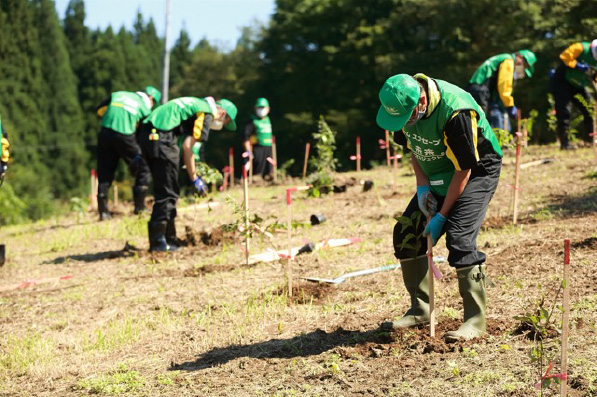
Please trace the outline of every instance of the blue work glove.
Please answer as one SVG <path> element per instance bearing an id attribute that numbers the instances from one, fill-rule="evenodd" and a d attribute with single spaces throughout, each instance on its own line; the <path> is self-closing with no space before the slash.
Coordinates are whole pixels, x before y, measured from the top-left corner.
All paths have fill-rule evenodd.
<path id="1" fill-rule="evenodd" d="M 198 194 L 203 197 L 206 196 L 207 192 L 207 188 L 206 186 L 201 179 L 202 178 L 197 177 L 196 178 L 193 183 L 194 183 L 194 187 L 196 188 Z"/>
<path id="2" fill-rule="evenodd" d="M 139 171 L 143 166 L 144 162 L 144 160 L 141 154 L 137 154 L 132 160 L 130 164 L 129 163 L 129 168 L 130 172 L 133 177 L 136 177 Z"/>
<path id="3" fill-rule="evenodd" d="M 518 113 L 518 110 L 516 106 L 513 106 L 507 109 L 507 111 L 509 116 L 513 118 L 516 118 Z"/>
<path id="4" fill-rule="evenodd" d="M 418 206 L 420 210 L 421 210 L 425 217 L 429 217 L 434 215 L 437 210 L 437 202 L 436 198 L 432 194 L 429 186 L 417 186 L 417 196 Z"/>
<path id="5" fill-rule="evenodd" d="M 433 242 L 433 246 L 435 246 L 440 237 L 442 230 L 447 219 L 441 213 L 437 212 L 431 219 L 427 224 L 422 235 L 426 236 L 431 235 Z"/>
<path id="6" fill-rule="evenodd" d="M 585 72 L 589 70 L 589 66 L 585 63 L 581 62 L 577 62 L 575 69 L 582 72 Z"/>

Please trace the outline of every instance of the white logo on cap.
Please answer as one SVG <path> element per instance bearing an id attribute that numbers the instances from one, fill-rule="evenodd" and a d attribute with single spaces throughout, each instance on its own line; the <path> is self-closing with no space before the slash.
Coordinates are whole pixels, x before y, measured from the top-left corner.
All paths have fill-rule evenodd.
<path id="1" fill-rule="evenodd" d="M 401 115 L 400 114 L 400 112 L 396 109 L 389 106 L 383 105 L 386 112 L 393 116 Z"/>

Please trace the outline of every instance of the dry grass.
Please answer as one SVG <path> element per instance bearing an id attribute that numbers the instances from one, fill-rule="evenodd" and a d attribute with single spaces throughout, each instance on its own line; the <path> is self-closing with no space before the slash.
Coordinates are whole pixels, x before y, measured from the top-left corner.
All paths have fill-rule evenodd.
<path id="1" fill-rule="evenodd" d="M 0 394 L 9 396 L 101 394 L 150 395 L 258 395 L 271 396 L 322 395 L 470 396 L 526 396 L 538 394 L 532 385 L 539 380 L 539 370 L 527 357 L 533 342 L 511 332 L 517 325 L 513 317 L 531 309 L 542 296 L 552 299 L 552 290 L 559 282 L 563 238 L 573 239 L 572 324 L 569 353 L 572 396 L 597 395 L 597 314 L 597 276 L 592 270 L 597 261 L 597 179 L 590 149 L 564 154 L 551 147 L 531 147 L 523 161 L 552 156 L 558 161 L 524 170 L 520 223 L 517 227 L 510 226 L 511 189 L 504 186 L 513 181 L 513 154 L 507 154 L 500 184 L 478 242 L 489 257 L 488 268 L 496 287 L 489 289 L 489 335 L 474 341 L 450 346 L 428 337 L 426 329 L 410 330 L 396 336 L 377 331 L 379 323 L 399 316 L 408 305 L 399 271 L 356 278 L 334 287 L 318 287 L 300 282 L 292 300 L 285 295 L 284 263 L 244 266 L 240 240 L 229 236 L 216 246 L 193 245 L 173 255 L 151 255 L 146 252 L 146 218 L 122 217 L 99 224 L 91 214 L 78 225 L 75 217 L 1 229 L 0 240 L 7 245 L 8 263 L 1 269 L 2 287 L 33 279 L 44 279 L 48 282 L 0 293 Z M 333 277 L 351 271 L 394 263 L 390 239 L 395 214 L 401 212 L 413 193 L 414 178 L 408 169 L 401 169 L 396 188 L 387 169 L 363 172 L 358 178 L 375 180 L 376 189 L 362 194 L 359 184 L 344 193 L 310 200 L 296 194 L 293 203 L 293 219 L 306 223 L 313 212 L 326 214 L 328 222 L 295 230 L 294 246 L 333 237 L 362 237 L 363 243 L 300 256 L 294 262 L 295 276 Z M 457 326 L 462 314 L 453 269 L 440 265 L 446 277 L 436 288 L 440 314 L 439 333 Z M 285 219 L 284 186 L 252 188 L 251 208 L 268 222 Z M 186 226 L 198 231 L 235 221 L 230 207 L 224 204 L 211 211 L 193 210 L 182 212 L 178 227 L 181 237 Z M 252 246 L 258 252 L 273 244 L 254 239 Z M 286 236 L 281 232 L 272 246 L 286 248 Z M 550 343 L 548 350 L 558 364 L 558 344 Z M 438 245 L 437 254 L 446 255 L 443 239 Z M 241 190 L 229 193 L 240 203 Z M 65 275 L 74 276 L 67 280 L 51 279 Z"/>

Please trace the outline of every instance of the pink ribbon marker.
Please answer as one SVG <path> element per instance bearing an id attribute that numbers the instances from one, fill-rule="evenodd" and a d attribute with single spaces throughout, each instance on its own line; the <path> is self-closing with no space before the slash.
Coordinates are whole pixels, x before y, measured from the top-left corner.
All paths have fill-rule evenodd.
<path id="1" fill-rule="evenodd" d="M 443 277 L 443 276 L 440 270 L 438 269 L 433 260 L 431 253 L 427 253 L 428 258 L 431 258 L 431 262 L 430 260 L 431 265 L 431 269 L 434 275 L 434 276 L 437 280 L 441 280 Z"/>
<path id="2" fill-rule="evenodd" d="M 552 378 L 556 378 L 562 380 L 567 380 L 567 374 L 565 373 L 561 373 L 550 375 L 549 376 L 549 372 L 553 369 L 554 364 L 555 363 L 551 362 L 549 367 L 548 367 L 544 376 L 542 376 L 540 382 L 539 382 L 535 384 L 535 388 L 540 389 L 543 385 L 546 380 Z"/>
<path id="3" fill-rule="evenodd" d="M 361 159 L 361 156 L 359 155 L 351 155 L 350 158 L 350 160 L 352 160 L 355 161 L 353 160 Z"/>
<path id="4" fill-rule="evenodd" d="M 267 161 L 271 164 L 273 165 L 277 165 L 277 164 L 271 157 L 267 157 L 266 160 Z"/>

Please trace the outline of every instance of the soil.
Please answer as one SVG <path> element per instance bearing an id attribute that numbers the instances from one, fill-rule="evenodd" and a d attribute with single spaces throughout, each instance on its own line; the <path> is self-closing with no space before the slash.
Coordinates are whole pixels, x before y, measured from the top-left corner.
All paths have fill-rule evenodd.
<path id="1" fill-rule="evenodd" d="M 239 217 L 225 201 L 227 195 L 242 204 L 242 190 L 238 187 L 213 197 L 222 204 L 210 209 L 181 210 L 177 223 L 183 247 L 173 254 L 147 252 L 146 224 L 149 215 L 133 216 L 131 203 L 122 203 L 120 217 L 100 223 L 92 212 L 80 223 L 74 215 L 55 220 L 0 228 L 0 241 L 6 245 L 7 261 L 0 273 L 0 396 L 78 396 L 82 395 L 187 396 L 539 396 L 536 387 L 549 362 L 555 363 L 551 373 L 560 373 L 561 286 L 564 239 L 571 239 L 570 328 L 568 355 L 568 396 L 597 396 L 597 272 L 597 181 L 592 149 L 578 149 L 573 156 L 548 146 L 524 148 L 523 161 L 551 157 L 557 161 L 522 170 L 518 225 L 512 226 L 512 190 L 506 186 L 514 181 L 513 151 L 506 152 L 500 183 L 490 206 L 476 243 L 487 256 L 488 286 L 487 333 L 480 338 L 449 344 L 441 338 L 445 332 L 460 327 L 463 313 L 454 270 L 444 263 L 438 265 L 444 276 L 436 285 L 437 337 L 430 337 L 428 325 L 393 333 L 384 331 L 380 324 L 400 318 L 410 303 L 399 270 L 352 278 L 339 285 L 309 283 L 303 277 L 333 278 L 349 272 L 395 263 L 392 244 L 393 217 L 399 216 L 414 194 L 414 174 L 402 165 L 395 180 L 388 168 L 338 175 L 335 184 L 346 190 L 316 199 L 298 191 L 292 198 L 292 221 L 306 225 L 292 230 L 289 243 L 285 228 L 270 239 L 255 235 L 250 242 L 250 253 L 285 249 L 331 238 L 359 237 L 363 241 L 349 246 L 320 250 L 288 260 L 246 266 L 243 235 L 224 232 L 222 225 L 239 223 Z M 250 188 L 250 211 L 270 223 L 286 224 L 285 188 L 303 183 L 289 178 L 286 185 L 273 186 L 259 181 Z M 554 312 L 548 336 L 543 339 L 544 361 L 530 359 L 539 345 L 533 327 L 516 319 L 541 308 Z M 326 222 L 310 228 L 309 217 L 315 213 L 326 214 Z M 434 249 L 434 255 L 448 256 L 443 237 Z M 287 271 L 293 274 L 292 297 L 288 297 Z M 542 394 L 552 397 L 560 393 L 554 384 Z M 361 180 L 374 181 L 371 190 L 364 192 Z"/>

